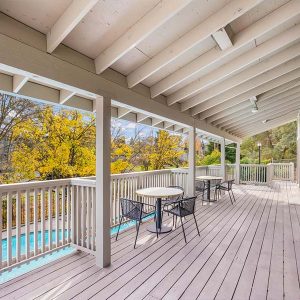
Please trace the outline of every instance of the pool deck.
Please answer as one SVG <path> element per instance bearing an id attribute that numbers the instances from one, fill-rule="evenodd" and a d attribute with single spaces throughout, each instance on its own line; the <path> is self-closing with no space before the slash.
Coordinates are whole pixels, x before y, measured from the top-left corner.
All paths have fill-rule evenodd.
<path id="1" fill-rule="evenodd" d="M 95 260 L 93 256 L 82 252 L 78 252 L 6 283 L 0 286 L 0 297 L 6 299 L 108 299 L 190 299 L 300 299 L 300 191 L 295 184 L 288 182 L 273 182 L 272 187 L 243 185 L 233 187 L 237 202 L 232 206 L 227 195 L 216 203 L 202 206 L 199 200 L 196 215 L 201 235 L 198 237 L 193 219 L 187 219 L 185 225 L 188 243 L 185 244 L 180 226 L 169 234 L 162 235 L 158 238 L 146 230 L 147 224 L 142 225 L 137 248 L 133 249 L 135 229 L 131 229 L 121 234 L 117 243 L 112 238 L 112 265 L 106 269 L 101 269 L 95 266 Z M 165 216 L 166 222 L 171 222 L 170 218 Z"/>

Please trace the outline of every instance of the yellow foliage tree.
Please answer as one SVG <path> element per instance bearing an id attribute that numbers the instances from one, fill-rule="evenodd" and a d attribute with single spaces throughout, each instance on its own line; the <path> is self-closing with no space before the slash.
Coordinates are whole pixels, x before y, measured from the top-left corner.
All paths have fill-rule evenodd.
<path id="1" fill-rule="evenodd" d="M 180 159 L 184 153 L 183 144 L 181 137 L 177 135 L 170 135 L 170 133 L 166 131 L 160 130 L 156 138 L 154 138 L 152 144 L 151 148 L 149 152 L 149 160 L 151 165 L 151 169 L 157 170 L 162 169 L 168 167 L 177 167 L 180 163 Z"/>
<path id="2" fill-rule="evenodd" d="M 12 164 L 14 171 L 14 176 L 13 180 L 31 180 L 38 177 L 41 179 L 50 179 L 94 175 L 95 173 L 95 131 L 94 116 L 80 113 L 76 111 L 66 111 L 64 110 L 54 113 L 51 107 L 47 107 L 41 112 L 36 119 L 30 119 L 15 127 L 13 132 L 13 136 L 16 141 L 12 155 Z"/>

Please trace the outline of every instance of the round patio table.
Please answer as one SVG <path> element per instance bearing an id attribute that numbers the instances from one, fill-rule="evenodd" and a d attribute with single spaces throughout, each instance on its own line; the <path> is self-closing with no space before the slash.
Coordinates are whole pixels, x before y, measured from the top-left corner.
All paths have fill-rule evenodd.
<path id="1" fill-rule="evenodd" d="M 198 176 L 197 175 L 196 180 L 206 181 L 207 183 L 207 201 L 212 202 L 210 198 L 210 181 L 213 180 L 222 180 L 223 178 L 224 177 L 216 176 Z"/>
<path id="2" fill-rule="evenodd" d="M 136 191 L 136 194 L 140 196 L 145 197 L 156 198 L 156 224 L 158 225 L 153 224 L 147 227 L 148 231 L 155 233 L 156 233 L 156 225 L 159 233 L 166 233 L 171 231 L 172 227 L 162 224 L 162 208 L 161 206 L 162 202 L 162 198 L 167 198 L 172 197 L 179 196 L 184 193 L 183 192 L 182 190 L 177 188 L 159 187 L 152 187 L 148 188 L 142 189 Z"/>

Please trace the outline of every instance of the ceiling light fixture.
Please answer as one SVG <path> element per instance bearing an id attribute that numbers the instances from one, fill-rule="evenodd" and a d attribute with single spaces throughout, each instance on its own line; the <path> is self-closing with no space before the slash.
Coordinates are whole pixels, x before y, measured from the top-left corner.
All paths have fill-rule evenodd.
<path id="1" fill-rule="evenodd" d="M 257 101 L 257 97 L 255 96 L 251 96 L 253 97 L 249 97 L 251 98 L 249 99 L 252 105 L 251 113 L 252 111 L 252 113 L 256 113 L 258 112 Z"/>

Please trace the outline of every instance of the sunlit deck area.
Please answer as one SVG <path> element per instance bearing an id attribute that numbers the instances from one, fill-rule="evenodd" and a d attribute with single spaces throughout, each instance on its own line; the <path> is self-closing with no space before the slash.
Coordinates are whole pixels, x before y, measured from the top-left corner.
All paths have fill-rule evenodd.
<path id="1" fill-rule="evenodd" d="M 122 232 L 118 241 L 112 240 L 112 263 L 110 267 L 102 269 L 96 266 L 94 256 L 82 252 L 78 252 L 6 283 L 1 286 L 0 297 L 6 299 L 72 299 L 105 299 L 109 298 L 118 299 L 225 299 L 300 299 L 299 281 L 300 261 L 300 192 L 296 184 L 286 181 L 274 181 L 271 186 L 239 185 L 233 187 L 237 202 L 232 206 L 226 193 L 217 203 L 202 205 L 198 200 L 196 216 L 201 234 L 199 238 L 193 219 L 187 218 L 185 225 L 188 243 L 185 244 L 180 226 L 169 234 L 160 235 L 157 240 L 156 235 L 147 231 L 147 224 L 142 224 L 137 249 L 132 249 L 135 235 L 135 228 Z M 172 222 L 171 218 L 165 215 L 165 222 Z"/>

